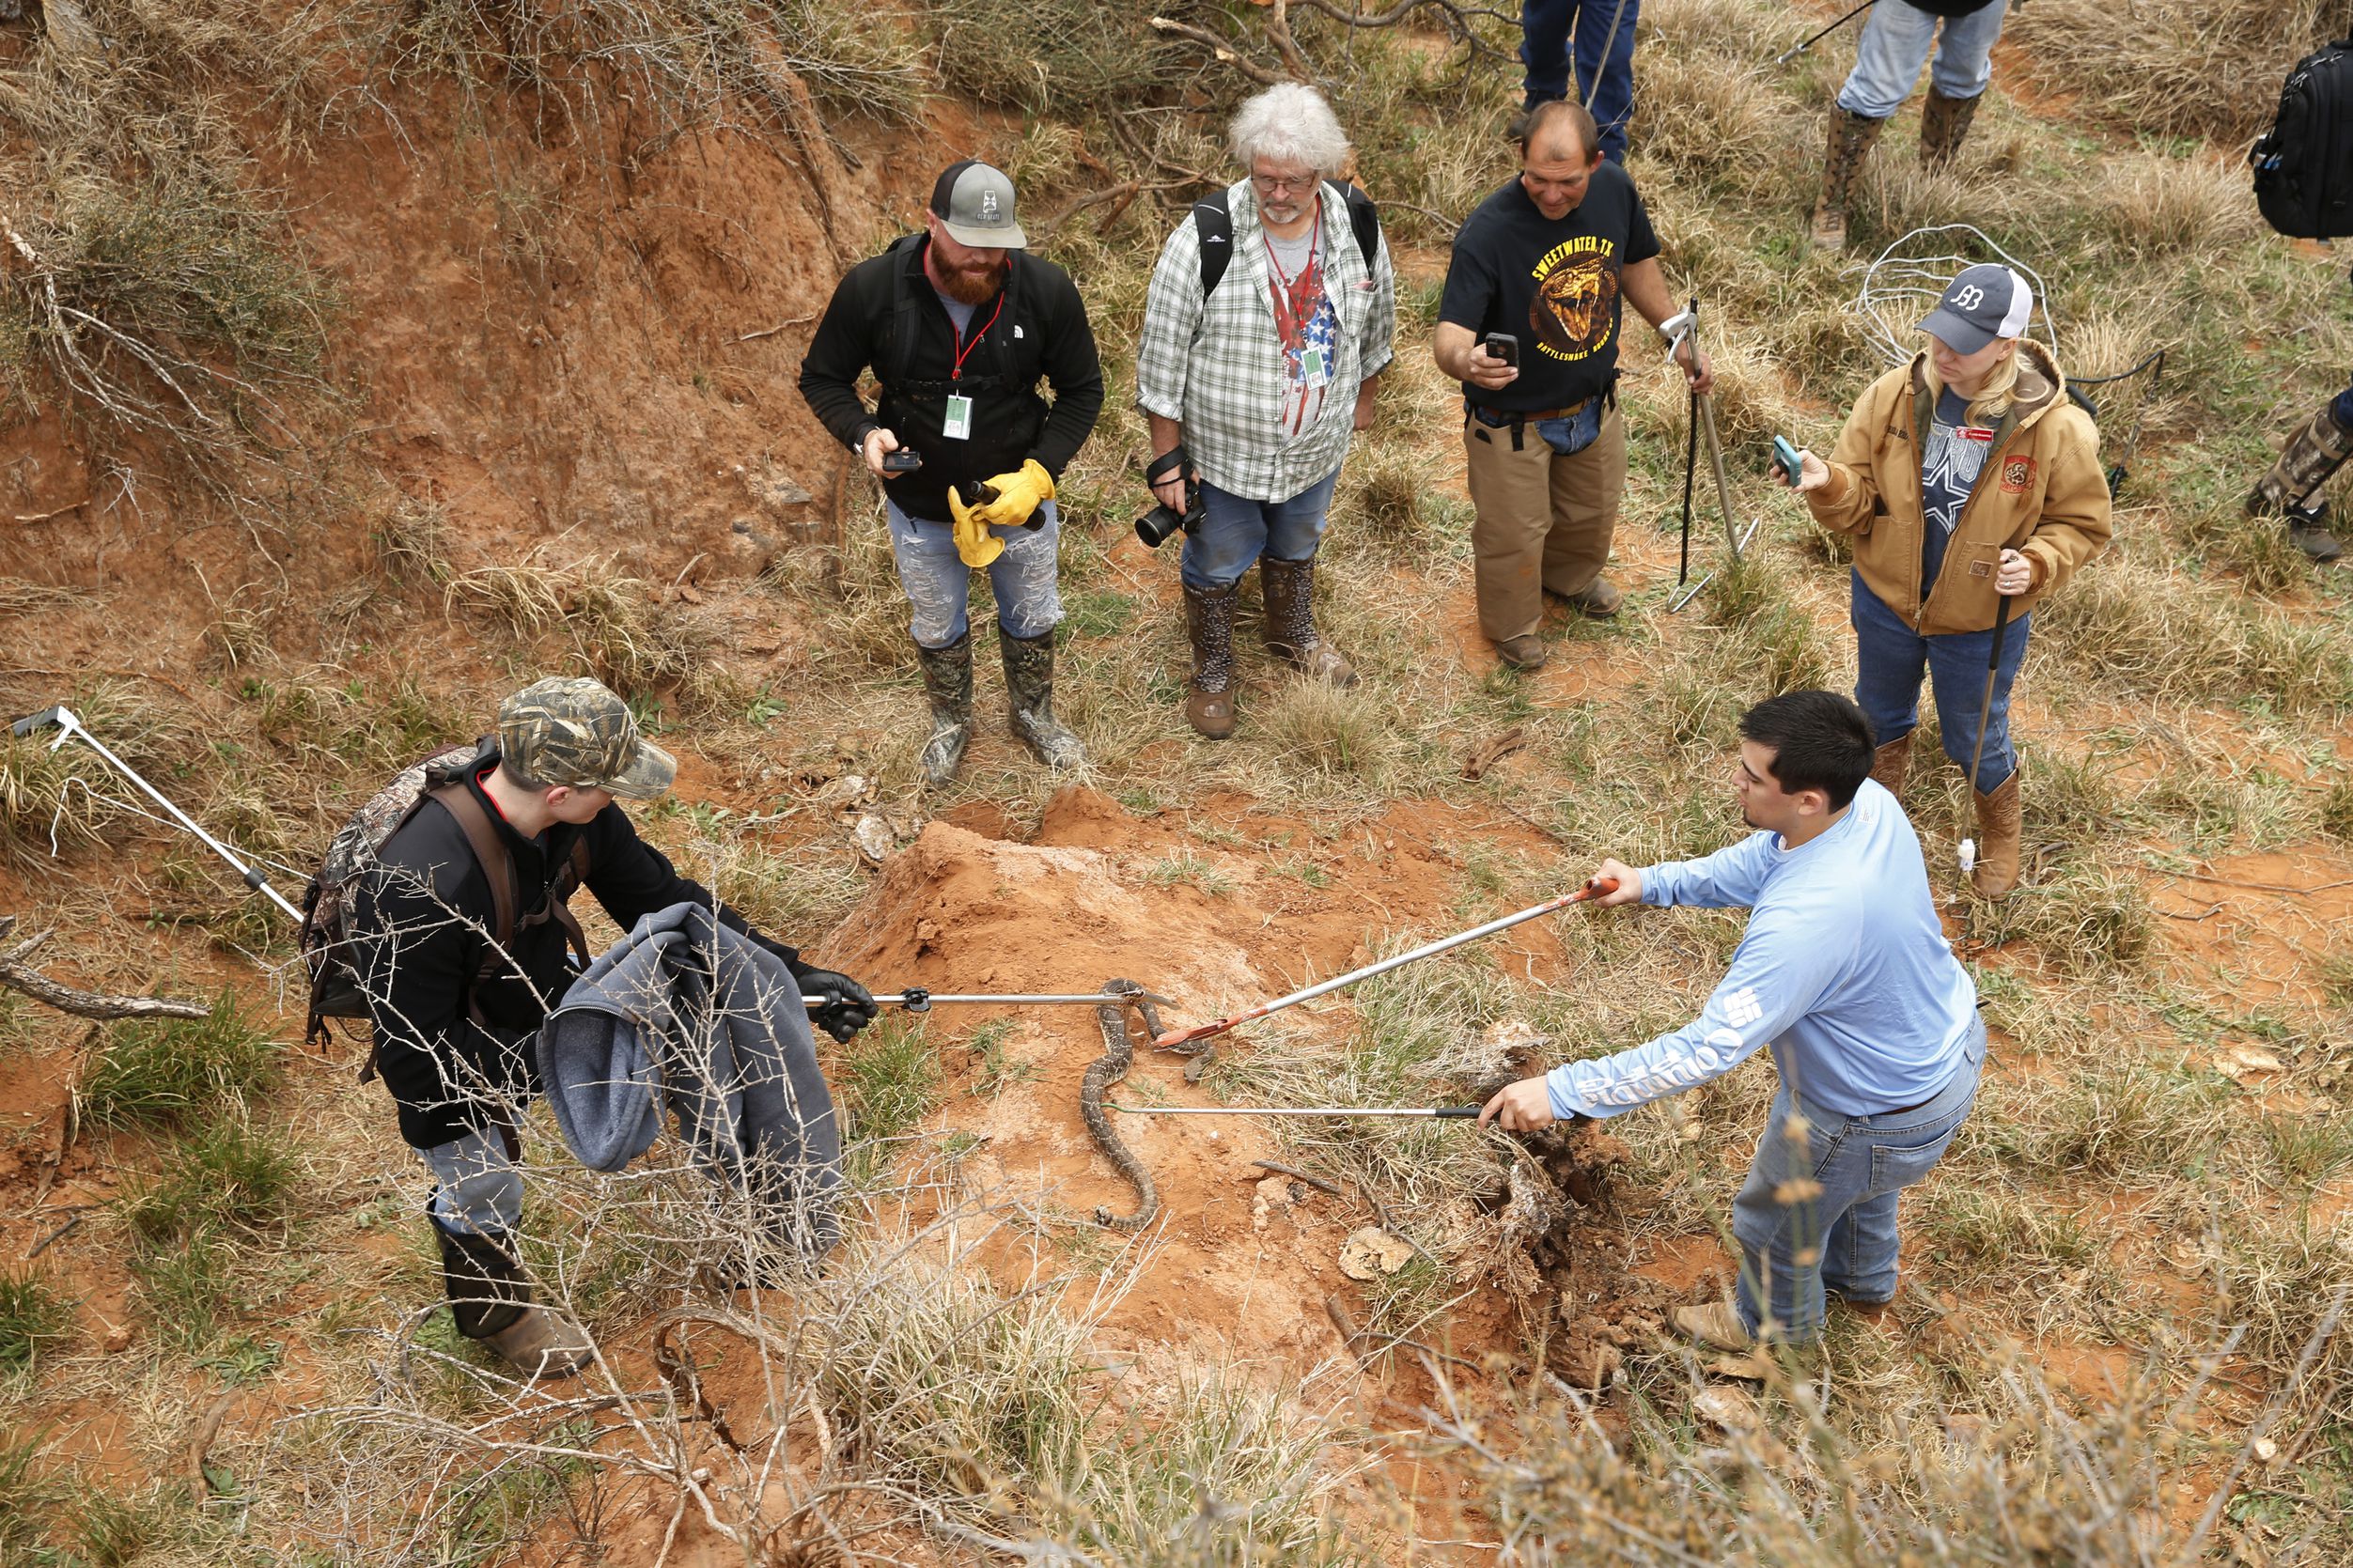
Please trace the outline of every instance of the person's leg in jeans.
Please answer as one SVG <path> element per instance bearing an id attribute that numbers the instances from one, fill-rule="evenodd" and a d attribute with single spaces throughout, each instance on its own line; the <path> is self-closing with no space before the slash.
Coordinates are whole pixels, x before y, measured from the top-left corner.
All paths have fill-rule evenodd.
<path id="1" fill-rule="evenodd" d="M 887 523 L 899 579 L 912 611 L 910 632 L 920 648 L 943 649 L 962 640 L 969 629 L 970 570 L 957 552 L 949 525 L 912 520 L 894 504 L 886 506 Z"/>
<path id="2" fill-rule="evenodd" d="M 1283 501 L 1265 505 L 1260 511 L 1266 524 L 1262 554 L 1282 561 L 1304 561 L 1316 555 L 1329 520 L 1329 511 L 1340 470 L 1336 470 L 1295 496 Z"/>
<path id="3" fill-rule="evenodd" d="M 1548 477 L 1551 523 L 1544 541 L 1541 583 L 1588 614 L 1605 615 L 1615 612 L 1620 592 L 1603 577 L 1624 494 L 1627 474 L 1626 432 L 1621 413 L 1613 406 L 1600 416 L 1596 439 L 1572 456 L 1552 456 Z"/>
<path id="4" fill-rule="evenodd" d="M 1920 689 L 1928 659 L 1928 644 L 1873 594 L 1857 573 L 1850 572 L 1850 622 L 1857 636 L 1858 679 L 1854 696 L 1871 726 L 1877 746 L 1885 746 L 1907 737 L 1917 724 Z"/>
<path id="5" fill-rule="evenodd" d="M 522 1214 L 522 1182 L 496 1129 L 478 1130 L 420 1153 L 439 1182 L 429 1208 L 434 1219 L 451 1230 L 502 1238 L 520 1229 Z"/>
<path id="6" fill-rule="evenodd" d="M 1564 99 L 1571 93 L 1569 43 L 1571 18 L 1578 8 L 1578 0 L 1523 0 L 1521 14 L 1523 39 L 1519 55 L 1525 68 L 1523 85 L 1525 106 L 1531 107 L 1541 101 Z"/>
<path id="7" fill-rule="evenodd" d="M 2005 18 L 2007 0 L 1998 0 L 1969 15 L 1945 20 L 1937 40 L 1930 70 L 1931 90 L 1950 100 L 1974 100 L 1985 91 L 1991 75 L 1990 50 L 1998 40 Z"/>
<path id="8" fill-rule="evenodd" d="M 1775 1094 L 1746 1180 L 1733 1202 L 1733 1229 L 1742 1255 L 1735 1297 L 1743 1325 L 1753 1335 L 1784 1343 L 1804 1343 L 1817 1337 L 1824 1315 L 1821 1263 L 1825 1219 L 1823 1172 L 1833 1163 L 1844 1117 L 1818 1121 L 1801 1110 L 1797 1097 L 1784 1084 Z"/>
<path id="9" fill-rule="evenodd" d="M 1517 440 L 1511 427 L 1491 427 L 1467 417 L 1464 428 L 1468 486 L 1474 509 L 1473 531 L 1474 585 L 1481 630 L 1516 663 L 1541 662 L 1542 653 L 1535 639 L 1542 619 L 1542 570 L 1548 537 L 1552 526 L 1551 473 L 1555 455 L 1532 428 L 1523 427 Z"/>
<path id="10" fill-rule="evenodd" d="M 1866 1118 L 1860 1136 L 1869 1141 L 1870 1180 L 1862 1197 L 1831 1222 L 1824 1250 L 1822 1278 L 1825 1290 L 1856 1306 L 1882 1305 L 1893 1299 L 1898 1281 L 1899 1247 L 1898 1214 L 1902 1190 L 1924 1179 L 1943 1155 L 1972 1105 L 1985 1050 L 1985 1034 L 1981 1024 L 1963 1064 L 1937 1097 L 1913 1110 Z"/>
<path id="11" fill-rule="evenodd" d="M 1612 161 L 1623 165 L 1633 102 L 1633 57 L 1640 0 L 1583 0 L 1579 7 L 1574 30 L 1575 78 L 1599 131 L 1600 151 Z"/>
<path id="12" fill-rule="evenodd" d="M 1206 592 L 1233 587 L 1265 549 L 1268 542 L 1270 506 L 1268 503 L 1233 494 L 1205 481 L 1200 486 L 1203 521 L 1185 533 L 1179 576 L 1186 586 Z"/>
<path id="13" fill-rule="evenodd" d="M 1899 0 L 1880 0 L 1864 20 L 1855 65 L 1836 98 L 1837 106 L 1852 115 L 1880 121 L 1895 114 L 1911 91 L 1930 55 L 1939 18 Z"/>
<path id="14" fill-rule="evenodd" d="M 1981 632 L 1944 634 L 1926 639 L 1929 674 L 1940 724 L 1942 747 L 1947 756 L 1967 770 L 1976 746 L 1987 662 L 1994 636 L 1990 629 Z M 2011 619 L 2004 632 L 1990 716 L 1987 722 L 1983 755 L 1971 785 L 1980 794 L 1992 795 L 2016 770 L 2017 759 L 2006 723 L 2011 690 L 2025 655 L 2032 621 L 2031 613 Z"/>
<path id="15" fill-rule="evenodd" d="M 1050 499 L 1040 504 L 1037 514 L 1043 520 L 1040 528 L 995 527 L 990 531 L 1006 548 L 988 568 L 1001 629 L 1005 636 L 1023 640 L 1036 638 L 1052 630 L 1063 617 L 1058 593 L 1059 519 L 1056 503 Z"/>

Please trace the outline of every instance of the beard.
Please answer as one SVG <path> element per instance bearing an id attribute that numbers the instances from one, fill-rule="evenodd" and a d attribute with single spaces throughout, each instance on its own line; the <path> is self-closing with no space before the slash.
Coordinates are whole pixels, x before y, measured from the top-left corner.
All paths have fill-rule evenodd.
<path id="1" fill-rule="evenodd" d="M 964 267 L 940 267 L 938 283 L 942 292 L 960 303 L 975 305 L 988 302 L 1002 289 L 1009 265 L 1001 257 L 995 260 Z"/>

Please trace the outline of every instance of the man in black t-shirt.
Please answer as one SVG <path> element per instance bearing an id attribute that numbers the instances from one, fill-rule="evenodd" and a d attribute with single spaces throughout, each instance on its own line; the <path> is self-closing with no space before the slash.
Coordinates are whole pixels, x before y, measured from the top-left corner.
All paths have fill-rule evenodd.
<path id="1" fill-rule="evenodd" d="M 1526 670 L 1542 665 L 1542 593 L 1548 589 L 1588 616 L 1612 616 L 1623 596 L 1601 573 L 1607 561 L 1627 472 L 1624 430 L 1613 395 L 1623 302 L 1659 327 L 1675 312 L 1657 258 L 1660 247 L 1629 177 L 1599 154 L 1593 116 L 1581 105 L 1564 101 L 1539 105 L 1520 138 L 1521 173 L 1475 209 L 1456 238 L 1433 345 L 1439 367 L 1463 383 L 1469 486 L 1474 507 L 1474 573 L 1481 627 L 1506 663 Z M 1675 355 L 1695 389 L 1710 390 L 1713 377 L 1687 341 Z M 1493 345 L 1489 334 L 1512 336 L 1515 345 Z"/>

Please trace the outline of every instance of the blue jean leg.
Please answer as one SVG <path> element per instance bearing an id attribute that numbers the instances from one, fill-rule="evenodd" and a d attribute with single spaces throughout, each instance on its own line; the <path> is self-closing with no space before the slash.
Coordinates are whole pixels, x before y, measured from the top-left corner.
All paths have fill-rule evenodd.
<path id="1" fill-rule="evenodd" d="M 1939 18 L 1900 0 L 1879 0 L 1864 22 L 1855 65 L 1836 99 L 1840 109 L 1877 119 L 1893 116 L 1909 95 L 1934 48 L 1935 59 L 1931 79 L 1937 91 L 1950 98 L 1972 98 L 1982 94 L 1990 77 L 1989 50 L 2000 35 L 2007 0 L 1999 0 L 1969 17 L 1946 20 L 1939 37 Z"/>
<path id="2" fill-rule="evenodd" d="M 1850 622 L 1857 635 L 1858 676 L 1855 696 L 1880 745 L 1908 736 L 1917 722 L 1920 685 L 1924 675 L 1932 683 L 1945 753 L 1966 769 L 1975 746 L 1987 658 L 1991 651 L 1992 630 L 1923 637 L 1865 587 L 1859 574 L 1850 574 Z M 1989 794 L 2015 771 L 2017 760 L 2007 723 L 2012 689 L 2030 640 L 2032 614 L 2015 617 L 2005 629 L 1983 756 L 1973 787 Z"/>
<path id="3" fill-rule="evenodd" d="M 1736 1297 L 1745 1325 L 1753 1332 L 1769 1316 L 1781 1340 L 1802 1343 L 1817 1338 L 1825 1316 L 1825 1286 L 1859 1302 L 1892 1298 L 1897 1282 L 1897 1201 L 1902 1190 L 1922 1181 L 1940 1161 L 1972 1105 L 1987 1046 L 1984 1025 L 1974 1021 L 1961 1065 L 1939 1093 L 1919 1107 L 1865 1117 L 1845 1117 L 1807 1102 L 1784 1083 L 1777 1093 L 1747 1179 L 1735 1200 L 1733 1228 L 1743 1255 Z"/>
<path id="4" fill-rule="evenodd" d="M 1314 556 L 1328 522 L 1329 508 L 1339 471 L 1335 471 L 1293 497 L 1279 502 L 1264 502 L 1236 495 L 1206 482 L 1200 485 L 1204 520 L 1186 534 L 1180 573 L 1183 583 L 1198 591 L 1217 591 L 1233 585 L 1262 554 L 1278 560 L 1300 561 Z"/>
<path id="5" fill-rule="evenodd" d="M 967 634 L 971 570 L 958 555 L 949 525 L 912 520 L 892 504 L 886 508 L 889 532 L 899 578 L 912 610 L 911 635 L 925 648 L 948 647 Z M 1006 635 L 1019 639 L 1034 638 L 1052 629 L 1062 617 L 1057 581 L 1059 519 L 1054 502 L 1041 503 L 1044 524 L 1035 531 L 1015 527 L 995 527 L 990 533 L 1005 543 L 1005 550 L 987 568 L 996 600 L 1000 627 Z"/>
<path id="6" fill-rule="evenodd" d="M 502 1137 L 494 1129 L 483 1129 L 421 1153 L 440 1183 L 431 1203 L 432 1215 L 452 1230 L 495 1235 L 512 1234 L 521 1226 L 523 1196 L 522 1177 L 507 1156 Z"/>
<path id="7" fill-rule="evenodd" d="M 1998 0 L 1966 16 L 1947 20 L 1941 28 L 1930 70 L 1933 90 L 1949 99 L 1971 99 L 1983 94 L 1991 77 L 1990 51 L 1999 39 L 2006 13 L 2008 0 Z"/>
<path id="8" fill-rule="evenodd" d="M 2330 405 L 2332 415 L 2338 425 L 2343 428 L 2353 429 L 2353 385 L 2348 385 L 2347 389 L 2336 396 Z"/>
<path id="9" fill-rule="evenodd" d="M 1600 129 L 1601 151 L 1613 161 L 1623 163 L 1632 101 L 1632 60 L 1641 0 L 1624 0 L 1623 16 L 1618 16 L 1618 0 L 1526 0 L 1522 7 L 1524 94 L 1531 101 L 1578 96 L 1578 87 Z"/>

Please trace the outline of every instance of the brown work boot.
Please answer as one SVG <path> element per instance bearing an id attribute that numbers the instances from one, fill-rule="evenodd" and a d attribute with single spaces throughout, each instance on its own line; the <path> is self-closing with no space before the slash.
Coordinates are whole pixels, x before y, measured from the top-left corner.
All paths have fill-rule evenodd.
<path id="1" fill-rule="evenodd" d="M 1707 1303 L 1675 1307 L 1670 1313 L 1670 1322 L 1678 1332 L 1713 1348 L 1734 1355 L 1745 1355 L 1757 1349 L 1757 1342 L 1744 1325 L 1737 1309 L 1727 1302 L 1715 1301 Z"/>
<path id="2" fill-rule="evenodd" d="M 1937 170 L 1949 164 L 1962 143 L 1981 100 L 1975 96 L 1961 99 L 1948 98 L 1932 87 L 1923 108 L 1921 126 L 1921 156 L 1924 166 Z"/>
<path id="3" fill-rule="evenodd" d="M 2353 432 L 2336 423 L 2332 407 L 2325 405 L 2290 436 L 2279 458 L 2257 482 L 2245 505 L 2250 517 L 2283 516 L 2292 540 L 2310 559 L 2323 563 L 2338 559 L 2343 548 L 2327 525 L 2327 503 L 2313 500 L 2320 489 L 2353 453 Z"/>
<path id="4" fill-rule="evenodd" d="M 1900 797 L 1907 778 L 1911 747 L 1911 737 L 1909 731 L 1905 736 L 1876 748 L 1870 776 L 1891 793 Z"/>
<path id="5" fill-rule="evenodd" d="M 1847 210 L 1853 187 L 1885 120 L 1832 107 L 1830 117 L 1823 188 L 1811 217 L 1812 242 L 1816 250 L 1844 250 L 1847 240 Z"/>
<path id="6" fill-rule="evenodd" d="M 1541 668 L 1547 660 L 1547 652 L 1540 637 L 1535 632 L 1495 642 L 1495 646 L 1503 662 L 1512 668 L 1523 671 L 1532 671 Z"/>
<path id="7" fill-rule="evenodd" d="M 1191 725 L 1204 737 L 1220 739 L 1231 737 L 1235 727 L 1231 691 L 1233 677 L 1232 629 L 1238 589 L 1235 585 L 1206 591 L 1187 585 L 1183 589 L 1193 664 L 1185 713 Z"/>
<path id="8" fill-rule="evenodd" d="M 1560 596 L 1570 608 L 1588 618 L 1604 619 L 1613 617 L 1618 613 L 1623 598 L 1621 590 L 1605 578 L 1597 576 L 1586 587 L 1576 593 Z"/>
<path id="9" fill-rule="evenodd" d="M 1259 570 L 1264 610 L 1264 637 L 1269 649 L 1303 675 L 1337 689 L 1354 685 L 1357 676 L 1348 660 L 1318 634 L 1312 611 L 1315 557 L 1293 562 L 1261 555 Z"/>
<path id="10" fill-rule="evenodd" d="M 594 1358 L 594 1345 L 583 1328 L 569 1316 L 534 1304 L 529 1278 L 507 1237 L 450 1229 L 434 1217 L 432 1222 L 441 1250 L 445 1288 L 455 1324 L 461 1336 L 485 1343 L 527 1377 L 568 1378 Z"/>
<path id="11" fill-rule="evenodd" d="M 2018 885 L 2022 819 L 2018 774 L 2016 770 L 1991 794 L 1973 792 L 1977 830 L 1976 860 L 1972 878 L 1975 893 L 1989 900 L 2002 900 Z"/>

